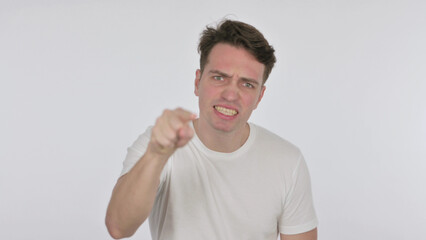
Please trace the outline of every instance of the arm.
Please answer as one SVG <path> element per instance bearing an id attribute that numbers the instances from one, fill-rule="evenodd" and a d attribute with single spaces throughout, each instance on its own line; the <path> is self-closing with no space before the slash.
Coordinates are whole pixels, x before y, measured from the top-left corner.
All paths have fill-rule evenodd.
<path id="1" fill-rule="evenodd" d="M 314 208 L 312 194 L 309 172 L 305 161 L 302 155 L 300 155 L 298 162 L 292 176 L 292 186 L 291 186 L 288 194 L 285 199 L 283 214 L 281 220 L 280 231 L 287 234 L 280 234 L 281 240 L 317 240 L 317 227 L 318 223 Z"/>
<path id="2" fill-rule="evenodd" d="M 312 230 L 304 233 L 299 234 L 289 235 L 280 234 L 280 239 L 283 240 L 317 240 L 317 228 L 316 228 Z"/>
<path id="3" fill-rule="evenodd" d="M 155 125 L 152 130 L 151 138 L 145 153 L 130 171 L 119 179 L 115 185 L 107 211 L 106 218 L 106 225 L 111 236 L 116 239 L 132 236 L 138 228 L 146 219 L 149 215 L 154 204 L 155 198 L 160 181 L 160 175 L 169 158 L 177 148 L 184 146 L 193 137 L 193 131 L 187 123 L 195 118 L 194 114 L 181 109 L 177 109 L 172 111 L 166 109 L 163 113 L 157 120 Z"/>

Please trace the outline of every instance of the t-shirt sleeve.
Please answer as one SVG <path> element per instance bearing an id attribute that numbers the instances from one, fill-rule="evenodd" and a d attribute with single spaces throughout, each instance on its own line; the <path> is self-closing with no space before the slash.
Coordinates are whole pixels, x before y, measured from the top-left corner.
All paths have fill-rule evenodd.
<path id="1" fill-rule="evenodd" d="M 121 172 L 120 176 L 122 176 L 131 170 L 133 167 L 145 153 L 149 143 L 152 129 L 152 127 L 150 127 L 142 134 L 141 134 L 127 150 L 127 154 L 123 163 L 123 168 Z"/>
<path id="2" fill-rule="evenodd" d="M 128 147 L 126 157 L 123 163 L 123 168 L 121 172 L 120 177 L 128 173 L 141 158 L 145 153 L 149 143 L 151 137 L 152 127 L 148 127 L 146 131 L 138 137 L 130 147 Z M 171 159 L 169 159 L 160 176 L 160 183 L 159 187 L 160 189 L 171 167 Z"/>
<path id="3" fill-rule="evenodd" d="M 289 191 L 287 193 L 284 199 L 282 215 L 279 220 L 279 231 L 283 234 L 297 234 L 309 231 L 317 227 L 318 223 L 314 207 L 309 172 L 305 160 L 301 154 L 293 173 Z"/>

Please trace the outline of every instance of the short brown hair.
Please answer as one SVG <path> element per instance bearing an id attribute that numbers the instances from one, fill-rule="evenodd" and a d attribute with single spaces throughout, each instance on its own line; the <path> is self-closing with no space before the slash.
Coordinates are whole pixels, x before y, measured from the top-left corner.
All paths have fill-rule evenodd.
<path id="1" fill-rule="evenodd" d="M 198 47 L 198 51 L 200 54 L 200 68 L 202 73 L 207 62 L 209 53 L 214 46 L 219 43 L 227 43 L 233 46 L 242 47 L 252 54 L 260 63 L 264 64 L 265 68 L 263 76 L 263 83 L 265 83 L 276 61 L 273 48 L 264 37 L 262 33 L 252 26 L 242 22 L 230 20 L 224 20 L 215 28 L 207 26 L 201 35 Z"/>

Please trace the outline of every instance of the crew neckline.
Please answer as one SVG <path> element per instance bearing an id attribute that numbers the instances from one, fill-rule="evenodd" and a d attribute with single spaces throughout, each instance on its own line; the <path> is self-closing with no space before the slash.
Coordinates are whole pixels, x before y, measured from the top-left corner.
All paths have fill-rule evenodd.
<path id="1" fill-rule="evenodd" d="M 249 135 L 247 139 L 243 145 L 235 151 L 228 153 L 215 151 L 210 149 L 206 146 L 205 145 L 198 136 L 195 130 L 193 123 L 191 120 L 190 125 L 194 131 L 194 135 L 192 140 L 195 145 L 205 154 L 209 157 L 213 159 L 227 160 L 236 158 L 240 156 L 248 151 L 252 145 L 256 135 L 256 125 L 249 122 L 248 121 L 249 127 Z"/>

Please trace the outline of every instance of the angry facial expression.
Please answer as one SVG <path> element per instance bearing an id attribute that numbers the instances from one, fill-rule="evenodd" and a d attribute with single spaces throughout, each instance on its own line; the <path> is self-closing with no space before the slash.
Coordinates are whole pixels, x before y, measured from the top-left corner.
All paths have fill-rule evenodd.
<path id="1" fill-rule="evenodd" d="M 265 88 L 263 85 L 263 75 L 265 67 L 262 63 L 258 62 L 253 55 L 243 48 L 229 45 L 230 44 L 219 43 L 214 46 L 210 52 L 208 59 L 203 71 L 197 70 L 195 82 L 195 93 L 199 98 L 199 106 L 200 110 L 199 125 L 204 130 L 211 130 L 227 132 L 239 131 L 243 130 L 253 110 L 257 107 L 263 96 Z"/>

